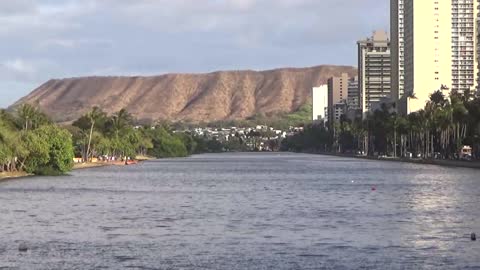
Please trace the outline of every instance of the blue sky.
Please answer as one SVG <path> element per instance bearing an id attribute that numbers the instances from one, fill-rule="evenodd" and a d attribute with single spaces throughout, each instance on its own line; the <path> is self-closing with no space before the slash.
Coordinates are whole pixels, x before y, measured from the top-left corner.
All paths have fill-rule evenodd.
<path id="1" fill-rule="evenodd" d="M 356 40 L 368 36 L 375 29 L 388 30 L 389 0 L 1 0 L 0 8 L 0 107 L 6 107 L 49 79 L 96 75 L 150 75 L 181 72 L 208 72 L 218 70 L 230 70 L 249 69 L 259 70 L 283 67 L 300 67 L 324 64 L 337 64 L 356 65 Z"/>

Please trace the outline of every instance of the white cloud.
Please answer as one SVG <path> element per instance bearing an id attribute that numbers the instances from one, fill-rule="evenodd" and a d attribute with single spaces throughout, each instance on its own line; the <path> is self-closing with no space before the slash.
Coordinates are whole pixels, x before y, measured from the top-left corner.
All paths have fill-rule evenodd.
<path id="1" fill-rule="evenodd" d="M 34 59 L 30 60 L 17 58 L 4 61 L 0 64 L 0 82 L 11 82 L 15 81 L 19 83 L 26 83 L 37 82 L 45 80 L 45 76 L 51 76 L 54 74 L 59 72 L 60 70 L 59 66 L 53 62 L 49 60 L 43 59 Z"/>
<path id="2" fill-rule="evenodd" d="M 95 11 L 97 6 L 93 0 L 82 0 L 84 1 L 72 0 L 58 1 L 54 2 L 38 0 L 21 0 L 16 4 L 5 4 L 8 2 L 15 2 L 18 0 L 0 0 L 0 10 L 4 8 L 12 9 L 12 12 L 0 12 L 0 35 L 5 37 L 29 34 L 36 36 L 54 33 L 61 33 L 66 31 L 70 31 L 81 28 L 85 22 L 82 17 Z"/>
<path id="3" fill-rule="evenodd" d="M 232 7 L 241 11 L 245 11 L 250 10 L 254 7 L 257 2 L 256 0 L 232 0 L 228 1 L 225 2 L 229 3 L 231 6 L 232 4 Z"/>
<path id="4" fill-rule="evenodd" d="M 69 48 L 74 48 L 78 46 L 79 44 L 79 42 L 75 40 L 71 39 L 61 39 L 63 38 L 58 39 L 52 38 L 53 39 L 48 39 L 40 42 L 39 47 L 44 48 L 58 47 Z"/>
<path id="5" fill-rule="evenodd" d="M 0 15 L 6 15 L 19 14 L 31 12 L 35 10 L 35 5 L 33 0 L 1 0 L 0 3 Z"/>
<path id="6" fill-rule="evenodd" d="M 0 82 L 42 82 L 52 78 L 70 77 L 79 75 L 154 74 L 172 72 L 199 72 L 223 69 L 254 69 L 278 67 L 282 65 L 295 66 L 307 66 L 326 63 L 337 64 L 356 64 L 355 41 L 368 35 L 376 28 L 386 29 L 388 25 L 388 1 L 370 0 L 146 0 L 0 0 Z"/>
<path id="7" fill-rule="evenodd" d="M 6 69 L 14 72 L 23 73 L 33 73 L 36 71 L 33 65 L 21 59 L 16 59 L 14 60 L 9 60 L 3 63 L 3 65 Z"/>
<path id="8" fill-rule="evenodd" d="M 79 49 L 83 47 L 96 46 L 112 46 L 112 41 L 105 39 L 79 39 L 71 38 L 73 39 L 63 38 L 50 38 L 39 42 L 37 47 L 41 49 L 45 49 L 47 50 L 59 48 L 68 49 L 72 50 L 73 49 Z"/>

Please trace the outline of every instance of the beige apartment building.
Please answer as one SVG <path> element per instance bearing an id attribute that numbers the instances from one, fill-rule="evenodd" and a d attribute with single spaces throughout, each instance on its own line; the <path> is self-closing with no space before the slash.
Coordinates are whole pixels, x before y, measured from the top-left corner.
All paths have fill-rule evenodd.
<path id="1" fill-rule="evenodd" d="M 402 113 L 409 113 L 423 109 L 431 94 L 437 90 L 444 90 L 446 95 L 451 89 L 460 92 L 477 89 L 478 85 L 478 28 L 477 21 L 479 0 L 391 0 L 392 80 L 392 97 L 400 99 L 399 108 Z"/>
<path id="2" fill-rule="evenodd" d="M 379 109 L 382 103 L 391 102 L 391 65 L 390 42 L 388 33 L 384 31 L 375 31 L 371 37 L 364 40 L 358 41 L 358 76 L 359 84 L 360 104 L 364 117 L 369 113 Z"/>
<path id="3" fill-rule="evenodd" d="M 357 110 L 361 109 L 360 104 L 360 97 L 359 86 L 358 75 L 354 77 L 349 79 L 348 90 L 347 104 L 349 109 L 353 110 Z"/>
<path id="4" fill-rule="evenodd" d="M 452 0 L 405 0 L 405 79 L 405 94 L 411 97 L 404 97 L 399 107 L 401 111 L 408 113 L 418 111 L 424 108 L 431 94 L 437 90 L 444 89 L 451 89 L 452 85 L 452 18 L 451 14 L 452 6 Z"/>
<path id="5" fill-rule="evenodd" d="M 349 75 L 345 73 L 338 77 L 333 77 L 329 79 L 327 84 L 328 86 L 328 120 L 332 122 L 335 121 L 340 121 L 341 115 L 345 113 L 345 110 L 348 99 Z"/>

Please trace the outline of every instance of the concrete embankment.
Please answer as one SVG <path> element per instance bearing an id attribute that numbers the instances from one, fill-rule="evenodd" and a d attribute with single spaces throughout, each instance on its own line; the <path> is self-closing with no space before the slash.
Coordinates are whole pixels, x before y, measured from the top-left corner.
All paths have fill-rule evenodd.
<path id="1" fill-rule="evenodd" d="M 418 164 L 435 165 L 439 166 L 454 167 L 470 168 L 475 169 L 480 169 L 480 161 L 470 161 L 448 160 L 444 160 L 422 159 L 417 159 L 395 158 L 382 158 L 366 156 L 360 156 L 348 154 L 330 153 L 325 153 L 310 153 L 313 154 L 324 155 L 341 157 L 362 159 L 379 161 L 390 162 L 400 162 Z"/>

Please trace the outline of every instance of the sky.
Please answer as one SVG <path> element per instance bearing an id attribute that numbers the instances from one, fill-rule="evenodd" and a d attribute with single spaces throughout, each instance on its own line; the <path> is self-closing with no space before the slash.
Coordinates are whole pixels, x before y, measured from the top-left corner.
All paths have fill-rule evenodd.
<path id="1" fill-rule="evenodd" d="M 260 70 L 284 67 L 305 67 L 323 64 L 356 65 L 356 41 L 370 35 L 374 29 L 388 30 L 389 12 L 389 0 L 0 0 L 0 107 L 6 107 L 50 79 L 54 79 L 84 76 L 133 75 L 155 75 L 169 73 L 195 73 L 222 70 L 240 70 L 247 69 Z"/>

